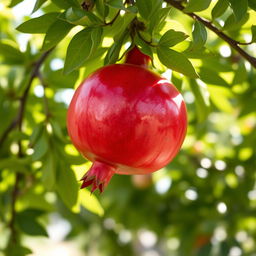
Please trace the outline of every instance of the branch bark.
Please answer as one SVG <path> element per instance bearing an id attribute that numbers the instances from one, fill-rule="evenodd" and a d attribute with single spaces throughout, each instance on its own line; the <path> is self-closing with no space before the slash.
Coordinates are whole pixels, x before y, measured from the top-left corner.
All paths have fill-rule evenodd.
<path id="1" fill-rule="evenodd" d="M 221 38 L 225 41 L 244 58 L 255 68 L 256 68 L 256 58 L 250 55 L 239 46 L 240 43 L 237 41 L 231 38 L 223 32 L 221 31 L 214 25 L 209 21 L 199 16 L 194 13 L 187 13 L 182 10 L 184 10 L 184 6 L 182 6 L 180 2 L 173 0 L 165 0 L 165 1 L 175 8 L 181 11 L 185 14 L 205 25 L 208 29 L 212 31 Z"/>
<path id="2" fill-rule="evenodd" d="M 4 132 L 0 140 L 0 146 L 5 140 L 9 133 L 17 126 L 19 131 L 22 131 L 22 125 L 24 117 L 25 109 L 28 96 L 33 80 L 37 77 L 38 77 L 40 68 L 43 63 L 47 57 L 53 49 L 50 50 L 42 54 L 40 58 L 34 63 L 34 67 L 32 70 L 30 78 L 21 98 L 20 99 L 20 104 L 18 113 L 11 124 L 10 124 Z M 16 212 L 15 207 L 17 198 L 19 194 L 19 184 L 23 176 L 21 173 L 17 173 L 15 179 L 14 187 L 12 192 L 11 199 L 11 217 L 9 223 L 9 227 L 11 232 L 9 242 L 11 244 L 17 244 L 18 242 L 17 232 L 15 226 Z M 19 150 L 18 152 L 18 156 L 21 157 L 23 156 L 22 147 L 21 141 L 18 141 L 18 146 Z"/>

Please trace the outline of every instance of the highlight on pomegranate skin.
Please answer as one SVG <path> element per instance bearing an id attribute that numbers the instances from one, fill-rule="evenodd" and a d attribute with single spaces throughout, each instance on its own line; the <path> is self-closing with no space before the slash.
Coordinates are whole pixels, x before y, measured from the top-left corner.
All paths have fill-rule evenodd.
<path id="1" fill-rule="evenodd" d="M 83 176 L 81 188 L 91 186 L 92 192 L 98 189 L 102 192 L 114 174 L 147 174 L 157 171 L 169 163 L 177 154 L 184 140 L 187 127 L 187 115 L 185 103 L 180 93 L 173 84 L 146 68 L 150 58 L 142 53 L 136 46 L 128 53 L 124 64 L 113 64 L 100 68 L 83 81 L 75 93 L 68 110 L 67 121 L 68 132 L 72 142 L 83 156 L 93 162 L 91 169 Z"/>

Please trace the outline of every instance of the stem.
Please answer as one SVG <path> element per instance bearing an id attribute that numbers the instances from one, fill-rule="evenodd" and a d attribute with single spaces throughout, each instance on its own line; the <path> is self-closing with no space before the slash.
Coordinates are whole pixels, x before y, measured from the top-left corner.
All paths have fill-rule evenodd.
<path id="1" fill-rule="evenodd" d="M 0 145 L 2 144 L 10 132 L 17 126 L 19 131 L 22 131 L 22 125 L 24 117 L 25 109 L 27 100 L 32 83 L 34 79 L 38 76 L 40 67 L 53 49 L 52 49 L 48 51 L 42 54 L 42 55 L 34 65 L 34 67 L 31 73 L 31 75 L 26 88 L 23 93 L 23 94 L 20 99 L 20 104 L 17 116 L 15 117 L 13 121 L 7 128 L 4 132 L 1 138 L 1 142 Z M 11 216 L 8 227 L 9 226 L 11 233 L 9 241 L 9 244 L 15 244 L 18 242 L 17 231 L 15 227 L 16 212 L 15 205 L 16 207 L 16 203 L 19 193 L 19 184 L 23 177 L 23 174 L 19 173 L 17 173 L 15 179 L 14 187 L 12 192 L 11 199 Z M 18 156 L 20 158 L 23 156 L 21 140 L 19 140 L 18 143 L 18 149 L 19 147 Z"/>
<path id="2" fill-rule="evenodd" d="M 157 47 L 157 45 L 152 44 L 152 40 L 150 41 L 148 41 L 144 38 L 143 37 L 140 33 L 141 32 L 137 31 L 137 34 L 139 38 L 147 44 L 151 46 L 152 47 Z"/>
<path id="3" fill-rule="evenodd" d="M 104 22 L 104 25 L 109 26 L 107 25 L 112 25 L 118 17 L 120 13 L 120 10 L 119 10 L 113 19 L 109 22 Z"/>
<path id="4" fill-rule="evenodd" d="M 243 57 L 255 68 L 256 68 L 256 58 L 255 58 L 250 55 L 239 46 L 239 44 L 248 44 L 246 43 L 241 43 L 231 38 L 227 35 L 221 31 L 214 25 L 209 21 L 199 16 L 194 13 L 187 13 L 182 10 L 184 10 L 184 6 L 183 6 L 178 2 L 174 0 L 165 0 L 165 1 L 175 8 L 181 11 L 185 14 L 205 25 L 206 27 L 212 31 L 221 38 L 225 41 Z"/>

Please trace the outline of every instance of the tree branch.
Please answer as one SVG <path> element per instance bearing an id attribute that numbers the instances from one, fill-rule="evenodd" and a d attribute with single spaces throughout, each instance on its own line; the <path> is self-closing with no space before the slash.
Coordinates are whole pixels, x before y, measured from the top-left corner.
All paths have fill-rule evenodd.
<path id="1" fill-rule="evenodd" d="M 21 128 L 22 122 L 27 99 L 29 91 L 31 87 L 33 81 L 36 76 L 37 78 L 39 70 L 44 61 L 53 49 L 50 49 L 41 55 L 41 57 L 34 63 L 34 67 L 31 73 L 31 75 L 26 88 L 23 93 L 23 94 L 20 99 L 20 103 L 17 115 L 16 116 L 11 123 L 5 130 L 0 138 L 0 148 L 8 136 L 11 131 L 18 126 L 20 130 Z"/>
<path id="2" fill-rule="evenodd" d="M 40 68 L 43 63 L 47 57 L 53 49 L 50 50 L 42 54 L 42 56 L 34 63 L 34 67 L 31 73 L 31 75 L 26 88 L 23 93 L 23 94 L 20 99 L 20 104 L 18 113 L 11 124 L 10 124 L 4 132 L 2 136 L 0 141 L 0 145 L 4 142 L 9 133 L 17 126 L 18 126 L 19 131 L 22 131 L 22 124 L 24 116 L 25 109 L 28 96 L 33 80 L 38 76 Z M 10 239 L 9 240 L 9 244 L 17 244 L 18 240 L 17 234 L 15 226 L 16 212 L 15 208 L 16 202 L 19 192 L 19 184 L 23 176 L 21 173 L 17 173 L 15 178 L 15 182 L 11 197 L 11 217 L 9 223 L 9 227 L 11 231 Z M 18 152 L 18 156 L 21 157 L 23 156 L 22 147 L 21 141 L 18 141 L 18 146 L 19 150 Z"/>
<path id="3" fill-rule="evenodd" d="M 46 117 L 46 121 L 48 120 L 51 115 L 50 112 L 49 108 L 49 104 L 48 99 L 46 93 L 46 88 L 48 87 L 40 71 L 38 73 L 38 77 L 43 87 L 44 91 L 43 99 L 44 103 L 44 109 Z"/>
<path id="4" fill-rule="evenodd" d="M 175 8 L 181 11 L 185 14 L 205 25 L 206 27 L 212 31 L 221 38 L 225 41 L 235 50 L 243 57 L 255 68 L 256 68 L 256 58 L 255 58 L 250 55 L 239 46 L 239 44 L 243 44 L 231 38 L 227 35 L 221 31 L 214 25 L 209 21 L 199 16 L 194 13 L 187 13 L 182 10 L 184 10 L 184 6 L 183 6 L 178 2 L 174 0 L 165 0 L 165 1 Z"/>

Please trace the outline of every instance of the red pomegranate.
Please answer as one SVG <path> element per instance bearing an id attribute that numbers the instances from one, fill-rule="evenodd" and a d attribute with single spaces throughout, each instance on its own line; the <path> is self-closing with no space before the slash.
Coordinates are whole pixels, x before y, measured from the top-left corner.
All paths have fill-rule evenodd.
<path id="1" fill-rule="evenodd" d="M 165 79 L 145 68 L 150 58 L 142 53 L 135 47 L 127 54 L 125 64 L 115 64 L 102 67 L 93 73 L 83 81 L 75 93 L 68 110 L 67 123 L 68 132 L 73 143 L 82 155 L 93 162 L 91 169 L 85 174 L 81 188 L 92 185 L 92 192 L 98 188 L 102 192 L 114 174 L 147 174 L 158 170 L 168 164 L 178 152 L 183 142 L 185 136 L 187 125 L 186 107 L 182 97 L 177 89 Z"/>

